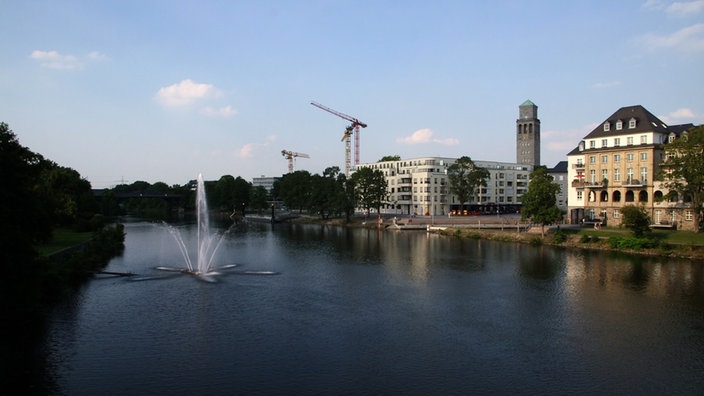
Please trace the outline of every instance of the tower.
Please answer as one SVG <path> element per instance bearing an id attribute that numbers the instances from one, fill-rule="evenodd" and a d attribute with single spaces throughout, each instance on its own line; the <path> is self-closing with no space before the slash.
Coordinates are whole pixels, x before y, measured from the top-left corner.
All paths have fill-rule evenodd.
<path id="1" fill-rule="evenodd" d="M 540 121 L 537 114 L 538 107 L 529 100 L 527 100 L 519 106 L 519 117 L 516 122 L 516 135 L 517 163 L 525 165 L 540 166 Z"/>

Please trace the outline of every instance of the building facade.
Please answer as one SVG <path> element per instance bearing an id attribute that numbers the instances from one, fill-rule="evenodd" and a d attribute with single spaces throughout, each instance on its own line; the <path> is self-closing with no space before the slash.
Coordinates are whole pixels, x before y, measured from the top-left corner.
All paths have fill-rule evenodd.
<path id="1" fill-rule="evenodd" d="M 437 157 L 423 157 L 373 163 L 359 164 L 356 169 L 366 167 L 383 172 L 387 182 L 387 202 L 382 209 L 382 213 L 388 213 L 408 215 L 425 215 L 438 216 L 450 214 L 483 214 L 514 213 L 520 210 L 520 199 L 527 189 L 532 166 L 492 161 L 474 161 L 476 166 L 487 169 L 490 175 L 486 182 L 488 187 L 477 188 L 473 197 L 463 205 L 449 190 L 449 182 L 446 169 L 455 162 L 457 158 Z"/>
<path id="2" fill-rule="evenodd" d="M 683 202 L 672 202 L 662 199 L 668 193 L 656 179 L 664 158 L 664 146 L 681 132 L 693 126 L 692 124 L 669 126 L 656 117 L 641 105 L 622 107 L 602 122 L 579 142 L 579 146 L 568 154 L 568 178 L 570 185 L 568 197 L 569 221 L 574 224 L 584 220 L 605 222 L 610 225 L 617 226 L 621 224 L 621 207 L 628 205 L 638 205 L 644 207 L 656 226 L 684 229 L 692 228 L 693 224 Z"/>
<path id="3" fill-rule="evenodd" d="M 519 117 L 516 121 L 516 160 L 518 164 L 531 166 L 534 167 L 540 165 L 540 121 L 538 118 L 538 108 L 531 100 L 527 100 L 519 106 Z"/>
<path id="4" fill-rule="evenodd" d="M 548 174 L 553 177 L 553 181 L 560 186 L 560 190 L 556 196 L 556 206 L 566 214 L 568 210 L 568 193 L 569 189 L 568 176 L 568 161 L 560 161 L 552 168 L 548 169 Z"/>

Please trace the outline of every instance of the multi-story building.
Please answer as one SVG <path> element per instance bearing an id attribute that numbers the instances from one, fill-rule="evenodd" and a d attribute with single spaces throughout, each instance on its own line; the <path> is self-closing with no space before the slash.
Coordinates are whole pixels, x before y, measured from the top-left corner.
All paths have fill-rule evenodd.
<path id="1" fill-rule="evenodd" d="M 560 186 L 560 190 L 556 196 L 556 204 L 559 209 L 563 211 L 563 213 L 567 213 L 568 207 L 567 202 L 568 204 L 568 193 L 569 189 L 568 178 L 568 165 L 567 161 L 560 161 L 552 168 L 548 169 L 548 174 L 552 176 L 554 183 L 556 183 Z"/>
<path id="2" fill-rule="evenodd" d="M 570 183 L 568 198 L 569 219 L 571 223 L 577 223 L 584 219 L 604 221 L 611 225 L 621 225 L 621 207 L 632 204 L 643 206 L 656 224 L 673 225 L 686 214 L 677 214 L 677 203 L 660 199 L 667 194 L 660 183 L 655 180 L 664 157 L 664 145 L 683 131 L 693 126 L 692 124 L 669 126 L 656 117 L 641 105 L 620 108 L 583 138 L 577 147 L 568 154 L 568 179 Z M 678 228 L 687 228 L 686 223 L 680 222 Z"/>
<path id="3" fill-rule="evenodd" d="M 486 187 L 477 188 L 474 196 L 464 206 L 449 190 L 449 182 L 447 176 L 447 169 L 457 158 L 435 157 L 426 157 L 384 162 L 360 164 L 356 167 L 367 167 L 382 171 L 385 175 L 388 187 L 388 202 L 381 211 L 388 213 L 431 215 L 445 215 L 452 212 L 459 213 L 469 212 L 480 213 L 514 213 L 520 211 L 520 199 L 528 187 L 530 173 L 540 162 L 540 121 L 537 117 L 537 107 L 531 100 L 527 100 L 519 106 L 519 117 L 516 121 L 517 163 L 474 160 L 475 166 L 487 169 L 490 175 Z"/>
<path id="4" fill-rule="evenodd" d="M 279 177 L 267 177 L 263 175 L 260 177 L 254 177 L 252 180 L 252 186 L 254 187 L 258 187 L 260 186 L 265 188 L 266 189 L 268 194 L 271 194 L 273 187 L 274 183 L 278 180 L 281 178 Z"/>
<path id="5" fill-rule="evenodd" d="M 357 168 L 366 167 L 383 172 L 388 186 L 387 202 L 381 213 L 415 214 L 420 215 L 444 215 L 462 210 L 469 212 L 489 214 L 518 212 L 520 205 L 520 198 L 527 190 L 529 175 L 533 168 L 532 166 L 492 161 L 474 161 L 475 165 L 488 170 L 490 176 L 486 181 L 487 187 L 477 188 L 473 197 L 464 206 L 449 190 L 449 182 L 446 169 L 455 162 L 456 158 L 436 157 L 416 158 L 363 164 L 359 164 Z"/>

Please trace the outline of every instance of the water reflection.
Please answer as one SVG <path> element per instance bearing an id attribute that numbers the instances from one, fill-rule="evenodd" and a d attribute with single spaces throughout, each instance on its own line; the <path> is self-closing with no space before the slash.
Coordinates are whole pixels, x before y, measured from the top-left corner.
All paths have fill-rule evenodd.
<path id="1" fill-rule="evenodd" d="M 275 277 L 225 277 L 219 285 L 203 284 L 178 278 L 151 282 L 124 282 L 119 279 L 106 279 L 88 284 L 70 306 L 56 308 L 47 337 L 48 368 L 63 394 L 96 394 L 107 390 L 124 394 L 254 393 L 259 394 L 355 394 L 578 393 L 697 393 L 704 384 L 704 317 L 702 268 L 697 263 L 647 259 L 432 235 L 421 232 L 393 232 L 314 225 L 253 225 L 230 234 L 220 250 L 217 264 L 240 263 L 245 268 L 266 268 L 282 273 Z M 110 262 L 110 268 L 140 273 L 179 256 L 156 227 L 128 226 L 125 255 Z"/>

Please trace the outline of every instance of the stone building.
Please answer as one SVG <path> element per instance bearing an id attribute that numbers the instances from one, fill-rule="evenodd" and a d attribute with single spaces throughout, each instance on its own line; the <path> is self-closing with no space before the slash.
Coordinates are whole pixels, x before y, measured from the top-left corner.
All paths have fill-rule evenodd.
<path id="1" fill-rule="evenodd" d="M 669 126 L 640 105 L 620 108 L 581 140 L 577 148 L 568 153 L 568 179 L 570 183 L 568 198 L 569 221 L 574 224 L 584 220 L 621 225 L 621 208 L 626 205 L 639 205 L 645 208 L 656 226 L 687 229 L 692 227 L 691 213 L 688 215 L 683 202 L 669 202 L 661 198 L 667 194 L 656 179 L 661 164 L 664 159 L 664 146 L 693 124 Z"/>

